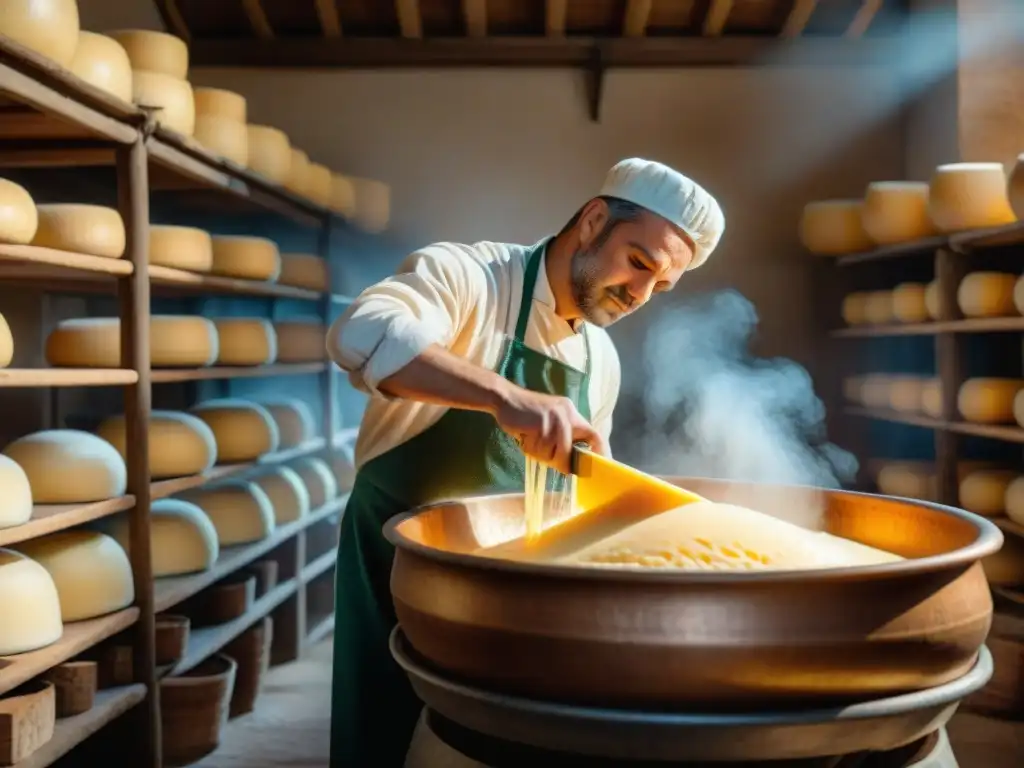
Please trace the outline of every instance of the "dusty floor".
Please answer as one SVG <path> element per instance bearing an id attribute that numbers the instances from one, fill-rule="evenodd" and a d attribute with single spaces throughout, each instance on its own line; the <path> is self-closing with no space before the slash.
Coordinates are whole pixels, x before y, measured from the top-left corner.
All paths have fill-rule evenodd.
<path id="1" fill-rule="evenodd" d="M 313 648 L 302 661 L 272 669 L 260 698 L 255 712 L 232 721 L 225 734 L 220 749 L 195 766 L 204 768 L 326 768 L 329 742 L 328 726 L 329 722 L 330 644 L 328 640 Z M 1021 768 L 1024 764 L 1024 723 L 1006 723 L 968 715 L 958 715 L 950 725 L 950 733 L 961 768 Z"/>

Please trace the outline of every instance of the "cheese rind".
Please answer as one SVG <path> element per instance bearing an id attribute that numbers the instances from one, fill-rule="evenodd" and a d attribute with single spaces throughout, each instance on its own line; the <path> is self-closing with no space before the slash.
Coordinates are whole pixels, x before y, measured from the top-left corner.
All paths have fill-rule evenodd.
<path id="1" fill-rule="evenodd" d="M 83 30 L 79 32 L 75 53 L 69 68 L 72 73 L 87 83 L 129 104 L 132 100 L 132 68 L 127 52 L 119 42 L 111 37 Z"/>
<path id="2" fill-rule="evenodd" d="M 319 292 L 327 292 L 329 284 L 328 269 L 326 260 L 314 254 L 294 253 L 281 254 L 281 270 L 277 281 L 279 284 L 297 287 Z"/>
<path id="3" fill-rule="evenodd" d="M 73 59 L 80 29 L 80 19 L 76 0 L 4 0 L 0 5 L 0 33 L 17 43 L 53 61 L 66 69 Z"/>
<path id="4" fill-rule="evenodd" d="M 289 173 L 284 185 L 288 189 L 297 194 L 306 196 L 308 188 L 308 179 L 310 162 L 307 153 L 293 146 L 290 150 L 290 164 Z"/>
<path id="5" fill-rule="evenodd" d="M 0 624 L 0 657 L 28 652 L 44 648 L 58 641 L 63 635 L 60 600 L 56 585 L 48 571 L 38 563 L 13 549 L 0 549 L 0 615 L 5 619 Z"/>
<path id="6" fill-rule="evenodd" d="M 134 68 L 132 78 L 133 102 L 140 107 L 156 110 L 156 119 L 161 126 L 187 136 L 194 135 L 196 118 L 191 84 L 187 80 L 175 77 L 159 72 Z"/>
<path id="7" fill-rule="evenodd" d="M 298 473 L 287 467 L 276 467 L 254 478 L 253 482 L 265 493 L 270 500 L 276 524 L 283 525 L 299 519 L 309 514 L 311 507 L 309 492 Z"/>
<path id="8" fill-rule="evenodd" d="M 977 470 L 969 473 L 959 481 L 959 501 L 961 506 L 968 511 L 978 515 L 990 517 L 1002 515 L 1006 509 L 1005 500 L 1008 488 L 1018 475 L 1014 470 Z"/>
<path id="9" fill-rule="evenodd" d="M 958 287 L 957 298 L 958 305 L 965 318 L 973 318 L 1008 316 L 1016 314 L 1014 302 L 1014 291 L 1018 277 L 1014 274 L 991 271 L 978 271 L 967 274 L 961 281 Z"/>
<path id="10" fill-rule="evenodd" d="M 38 204 L 37 208 L 38 226 L 31 245 L 109 258 L 122 258 L 125 252 L 126 234 L 123 220 L 117 210 L 102 206 L 82 204 Z"/>
<path id="11" fill-rule="evenodd" d="M 259 366 L 273 363 L 277 358 L 277 336 L 273 324 L 268 320 L 260 318 L 218 318 L 213 320 L 219 339 L 219 349 L 217 364 L 227 366 Z"/>
<path id="12" fill-rule="evenodd" d="M 183 498 L 198 506 L 209 518 L 216 529 L 219 545 L 223 547 L 256 542 L 267 538 L 275 530 L 275 517 L 271 500 L 261 488 L 253 482 L 227 482 L 211 488 L 201 488 L 181 494 Z"/>
<path id="13" fill-rule="evenodd" d="M 269 412 L 259 404 L 238 398 L 224 398 L 207 401 L 195 406 L 189 411 L 205 422 L 212 430 L 216 440 L 219 463 L 227 463 L 251 461 L 278 449 L 280 438 L 276 424 Z"/>
<path id="14" fill-rule="evenodd" d="M 318 362 L 326 359 L 326 328 L 320 320 L 295 319 L 278 321 L 274 324 L 278 339 L 278 363 L 295 363 Z"/>
<path id="15" fill-rule="evenodd" d="M 202 115 L 216 116 L 244 124 L 247 120 L 247 101 L 245 97 L 238 93 L 223 89 L 207 87 L 195 87 L 194 92 L 194 97 L 197 116 Z"/>
<path id="16" fill-rule="evenodd" d="M 862 220 L 865 233 L 876 245 L 889 245 L 928 237 L 935 234 L 935 229 L 928 215 L 929 188 L 927 183 L 904 181 L 880 181 L 871 183 L 866 187 L 862 212 Z"/>
<path id="17" fill-rule="evenodd" d="M 149 71 L 180 80 L 187 79 L 189 64 L 189 54 L 187 44 L 180 38 L 168 33 L 149 30 L 125 29 L 108 32 L 109 36 L 116 40 L 124 47 L 133 69 Z"/>
<path id="18" fill-rule="evenodd" d="M 298 460 L 291 465 L 299 476 L 309 492 L 311 509 L 316 510 L 337 496 L 338 492 L 337 480 L 328 464 L 324 460 L 317 458 L 308 458 Z"/>
<path id="19" fill-rule="evenodd" d="M 278 247 L 273 241 L 263 237 L 218 235 L 213 237 L 213 273 L 228 277 L 260 281 L 277 281 L 281 268 L 281 259 Z"/>
<path id="20" fill-rule="evenodd" d="M 891 298 L 893 315 L 895 319 L 902 323 L 922 323 L 930 320 L 926 300 L 926 285 L 908 282 L 897 285 L 893 290 Z"/>
<path id="21" fill-rule="evenodd" d="M 182 575 L 210 570 L 216 562 L 219 554 L 217 534 L 212 522 L 198 506 L 181 499 L 169 498 L 154 501 L 151 506 L 151 550 L 153 574 L 156 578 Z M 130 553 L 129 516 L 123 513 L 108 524 L 112 535 L 126 552 Z"/>
<path id="22" fill-rule="evenodd" d="M 207 114 L 195 116 L 193 136 L 199 144 L 214 153 L 243 167 L 248 164 L 248 131 L 245 123 L 220 116 Z"/>
<path id="23" fill-rule="evenodd" d="M 864 406 L 870 408 L 888 408 L 890 401 L 890 390 L 893 378 L 890 374 L 870 374 L 862 378 L 860 399 Z"/>
<path id="24" fill-rule="evenodd" d="M 945 305 L 938 281 L 930 281 L 926 288 L 925 295 L 925 302 L 927 311 L 930 318 L 937 321 L 944 319 L 945 310 L 947 309 Z"/>
<path id="25" fill-rule="evenodd" d="M 800 241 L 809 252 L 816 255 L 835 256 L 859 252 L 871 248 L 873 244 L 865 232 L 862 223 L 862 200 L 823 200 L 809 203 L 804 207 L 799 226 Z M 359 204 L 359 187 L 357 187 L 357 208 Z"/>
<path id="26" fill-rule="evenodd" d="M 33 510 L 33 501 L 29 479 L 23 468 L 13 459 L 4 454 L 0 454 L 0 529 L 14 527 L 28 522 L 31 518 Z"/>
<path id="27" fill-rule="evenodd" d="M 5 179 L 0 179 L 0 243 L 24 245 L 32 242 L 38 229 L 38 213 L 34 200 L 26 189 L 15 182 Z"/>
<path id="28" fill-rule="evenodd" d="M 355 193 L 355 209 L 352 221 L 359 227 L 365 231 L 372 233 L 379 233 L 385 230 L 390 222 L 391 204 L 391 193 L 389 185 L 377 180 L 365 178 L 351 177 L 350 181 L 353 185 Z"/>
<path id="29" fill-rule="evenodd" d="M 353 217 L 356 211 L 356 189 L 352 180 L 348 177 L 341 174 L 332 173 L 330 208 L 336 213 L 347 218 Z"/>
<path id="30" fill-rule="evenodd" d="M 874 325 L 884 325 L 892 322 L 894 318 L 894 305 L 892 292 L 883 290 L 869 292 L 866 297 L 864 310 L 867 323 Z"/>
<path id="31" fill-rule="evenodd" d="M 216 443 L 212 430 L 200 419 L 185 412 L 165 410 L 153 410 L 149 424 L 149 461 L 151 478 L 155 480 L 196 475 L 206 472 L 215 465 L 217 458 Z M 106 418 L 97 429 L 96 434 L 111 444 L 126 461 L 127 455 L 126 416 L 122 414 Z"/>
<path id="32" fill-rule="evenodd" d="M 958 393 L 958 409 L 961 416 L 968 422 L 993 424 L 1012 423 L 1014 419 L 1016 395 L 1024 388 L 1024 380 L 1004 378 L 984 377 L 967 379 L 962 385 Z"/>
<path id="33" fill-rule="evenodd" d="M 310 406 L 298 398 L 284 397 L 257 397 L 257 402 L 269 412 L 277 425 L 280 437 L 279 450 L 284 450 L 296 447 L 315 438 L 317 430 L 315 417 Z"/>
<path id="34" fill-rule="evenodd" d="M 1006 171 L 1001 163 L 954 163 L 938 166 L 931 176 L 928 208 L 929 216 L 939 231 L 949 233 L 977 228 L 996 227 L 1012 223 L 1016 218 L 1008 200 Z"/>
<path id="35" fill-rule="evenodd" d="M 126 490 L 127 471 L 124 459 L 109 442 L 88 432 L 68 429 L 56 429 L 36 432 L 20 438 L 7 445 L 2 453 L 21 466 L 27 476 L 35 504 L 73 504 L 94 502 L 123 496 Z"/>
<path id="36" fill-rule="evenodd" d="M 46 341 L 45 353 L 48 364 L 58 367 L 116 368 L 121 367 L 120 330 L 120 318 L 76 318 L 63 321 L 51 332 Z M 210 365 L 217 359 L 219 348 L 216 326 L 209 320 L 199 316 L 154 315 L 150 320 L 150 363 L 153 368 L 205 367 Z"/>
<path id="37" fill-rule="evenodd" d="M 1004 500 L 1006 514 L 1009 519 L 1020 525 L 1024 525 L 1024 476 L 1017 476 L 1009 485 L 1006 490 Z"/>
<path id="38" fill-rule="evenodd" d="M 213 265 L 213 247 L 211 235 L 202 229 L 183 226 L 150 224 L 149 241 L 149 264 L 202 273 L 210 272 Z"/>
<path id="39" fill-rule="evenodd" d="M 43 566 L 51 576 L 58 592 L 62 622 L 84 621 L 120 610 L 132 605 L 135 596 L 131 565 L 125 550 L 112 537 L 100 532 L 81 529 L 62 531 L 17 544 L 12 547 Z"/>
<path id="40" fill-rule="evenodd" d="M 880 470 L 876 479 L 878 490 L 883 494 L 897 497 L 931 501 L 938 500 L 938 477 L 932 464 L 918 461 L 894 461 L 885 463 Z"/>
<path id="41" fill-rule="evenodd" d="M 939 419 L 943 417 L 943 403 L 942 384 L 941 380 L 936 378 L 928 381 L 923 385 L 921 395 L 921 406 L 924 413 L 933 418 Z"/>
<path id="42" fill-rule="evenodd" d="M 284 184 L 289 177 L 291 169 L 291 149 L 287 135 L 278 129 L 268 126 L 249 124 L 247 128 L 248 136 L 248 167 L 253 171 L 278 184 Z"/>
<path id="43" fill-rule="evenodd" d="M 0 368 L 7 368 L 13 360 L 14 352 L 14 340 L 9 326 L 4 316 L 0 313 Z"/>
<path id="44" fill-rule="evenodd" d="M 322 164 L 311 162 L 307 168 L 306 177 L 306 185 L 307 195 L 311 200 L 319 205 L 326 207 L 330 205 L 332 193 L 332 175 L 330 170 Z"/>
<path id="45" fill-rule="evenodd" d="M 898 412 L 915 413 L 921 410 L 922 395 L 926 380 L 922 378 L 913 376 L 894 376 L 890 383 L 889 390 L 889 407 Z"/>

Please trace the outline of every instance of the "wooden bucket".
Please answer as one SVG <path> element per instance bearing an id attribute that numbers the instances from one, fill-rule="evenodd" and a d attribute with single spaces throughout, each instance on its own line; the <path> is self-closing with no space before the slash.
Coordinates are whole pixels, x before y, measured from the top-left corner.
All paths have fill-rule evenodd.
<path id="1" fill-rule="evenodd" d="M 230 717 L 235 717 L 251 712 L 254 708 L 265 675 L 269 667 L 273 625 L 271 617 L 266 617 L 238 637 L 225 647 L 224 653 L 234 659 L 238 666 L 235 686 L 230 705 Z"/>
<path id="2" fill-rule="evenodd" d="M 164 763 L 168 766 L 183 766 L 195 762 L 214 751 L 219 745 L 223 726 L 227 720 L 237 669 L 235 661 L 227 656 L 217 653 L 193 669 L 179 676 L 165 678 L 160 682 L 161 718 Z"/>

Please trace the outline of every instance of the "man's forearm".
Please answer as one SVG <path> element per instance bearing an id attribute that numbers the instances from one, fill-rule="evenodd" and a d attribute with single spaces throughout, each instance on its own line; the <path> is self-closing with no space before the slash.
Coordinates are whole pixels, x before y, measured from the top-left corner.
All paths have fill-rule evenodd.
<path id="1" fill-rule="evenodd" d="M 456 408 L 494 413 L 500 405 L 512 385 L 500 375 L 468 361 L 456 355 L 439 345 L 432 345 L 400 370 L 380 382 L 378 386 L 381 391 L 392 396 Z"/>

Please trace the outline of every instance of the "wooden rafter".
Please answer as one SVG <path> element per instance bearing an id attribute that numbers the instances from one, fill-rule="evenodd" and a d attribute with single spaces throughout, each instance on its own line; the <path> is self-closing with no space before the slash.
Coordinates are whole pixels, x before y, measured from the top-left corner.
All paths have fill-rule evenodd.
<path id="1" fill-rule="evenodd" d="M 422 38 L 422 20 L 418 0 L 395 0 L 396 6 L 396 13 L 398 20 L 402 38 L 415 39 Z"/>
<path id="2" fill-rule="evenodd" d="M 274 33 L 272 28 L 259 0 L 242 0 L 243 8 L 251 26 L 255 34 L 262 39 L 274 39 Z"/>
<path id="3" fill-rule="evenodd" d="M 547 0 L 546 5 L 545 30 L 547 35 L 553 37 L 559 37 L 565 34 L 568 0 Z"/>
<path id="4" fill-rule="evenodd" d="M 722 35 L 730 13 L 732 9 L 734 0 L 712 0 L 703 24 L 703 35 L 711 37 L 716 37 Z"/>
<path id="5" fill-rule="evenodd" d="M 325 37 L 332 38 L 340 37 L 342 33 L 341 23 L 335 0 L 316 0 L 316 11 Z"/>
<path id="6" fill-rule="evenodd" d="M 780 35 L 787 38 L 799 37 L 803 32 L 810 20 L 819 0 L 794 0 L 792 8 Z"/>
<path id="7" fill-rule="evenodd" d="M 487 33 L 487 11 L 486 0 L 462 0 L 462 8 L 466 26 L 467 34 L 471 37 L 477 38 L 486 37 Z"/>
<path id="8" fill-rule="evenodd" d="M 853 19 L 845 32 L 845 37 L 853 39 L 860 38 L 867 31 L 883 4 L 883 0 L 863 0 L 862 5 Z"/>
<path id="9" fill-rule="evenodd" d="M 623 23 L 623 36 L 628 37 L 641 37 L 645 36 L 648 22 L 653 4 L 653 0 L 628 0 Z"/>
<path id="10" fill-rule="evenodd" d="M 188 42 L 191 36 L 186 22 L 178 7 L 176 0 L 156 0 L 156 7 L 168 32 L 177 36 Z"/>

